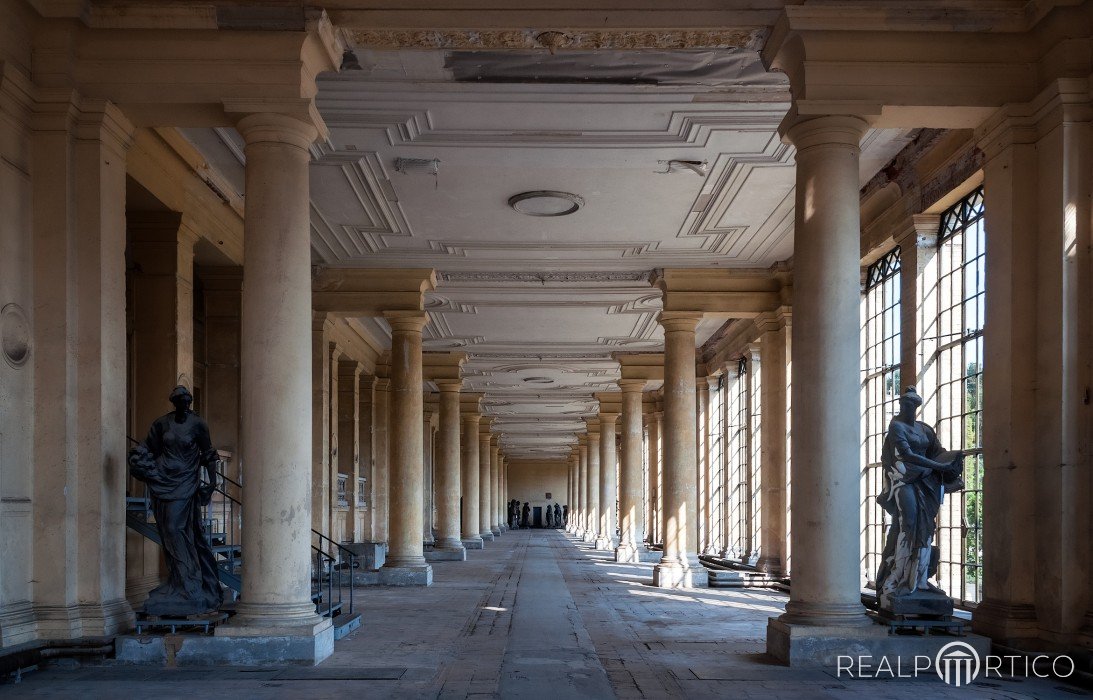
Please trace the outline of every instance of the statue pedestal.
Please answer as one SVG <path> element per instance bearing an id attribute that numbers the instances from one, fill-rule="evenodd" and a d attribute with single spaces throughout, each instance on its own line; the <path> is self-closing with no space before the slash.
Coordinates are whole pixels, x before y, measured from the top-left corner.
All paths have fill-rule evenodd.
<path id="1" fill-rule="evenodd" d="M 943 593 L 922 590 L 907 594 L 895 596 L 881 595 L 879 601 L 879 606 L 881 611 L 891 616 L 951 616 L 954 610 L 951 598 Z"/>
<path id="2" fill-rule="evenodd" d="M 910 672 L 918 664 L 919 668 L 931 668 L 941 649 L 952 642 L 962 642 L 972 647 L 982 660 L 990 651 L 990 639 L 977 635 L 919 635 L 891 634 L 888 629 L 878 624 L 842 626 L 808 625 L 786 622 L 778 618 L 768 620 L 767 637 L 767 652 L 781 663 L 794 667 L 849 668 L 851 677 L 867 668 L 876 669 L 883 663 L 894 669 L 898 666 Z"/>

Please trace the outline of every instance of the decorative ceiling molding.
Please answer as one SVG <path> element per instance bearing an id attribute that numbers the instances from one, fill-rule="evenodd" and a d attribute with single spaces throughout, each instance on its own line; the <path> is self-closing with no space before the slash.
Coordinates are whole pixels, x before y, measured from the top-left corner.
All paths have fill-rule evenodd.
<path id="1" fill-rule="evenodd" d="M 761 50 L 770 31 L 766 28 L 746 29 L 704 30 L 678 29 L 636 30 L 609 29 L 605 30 L 561 31 L 554 29 L 516 29 L 380 30 L 350 29 L 345 31 L 346 39 L 353 47 L 383 49 L 436 49 L 459 50 L 531 49 L 566 50 L 698 49 L 703 48 Z"/>
<path id="2" fill-rule="evenodd" d="M 438 281 L 446 283 L 453 282 L 470 282 L 503 284 L 516 283 L 588 283 L 625 282 L 650 284 L 652 271 L 615 271 L 609 272 L 597 271 L 537 272 L 443 271 L 438 273 Z"/>
<path id="3" fill-rule="evenodd" d="M 336 88 L 327 88 L 318 100 L 325 120 L 336 141 L 339 129 L 380 130 L 389 146 L 477 147 L 624 148 L 706 147 L 713 135 L 719 132 L 755 132 L 775 134 L 788 108 L 788 101 L 733 104 L 732 109 L 714 111 L 709 109 L 672 110 L 664 127 L 657 129 L 623 130 L 610 128 L 554 129 L 526 129 L 514 128 L 496 129 L 442 128 L 436 125 L 430 111 L 421 109 L 398 112 L 364 99 L 357 89 L 339 93 Z M 329 144 L 313 149 L 322 157 L 346 153 Z M 633 107 L 648 103 L 641 100 L 634 100 Z M 530 105 L 541 101 L 528 99 Z"/>

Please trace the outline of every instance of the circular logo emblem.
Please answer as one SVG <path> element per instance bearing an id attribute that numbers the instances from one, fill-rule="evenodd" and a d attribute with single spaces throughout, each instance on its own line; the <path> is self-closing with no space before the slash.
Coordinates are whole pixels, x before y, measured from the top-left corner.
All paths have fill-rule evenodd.
<path id="1" fill-rule="evenodd" d="M 960 687 L 968 684 L 975 680 L 980 671 L 981 663 L 978 652 L 970 644 L 960 641 L 954 641 L 943 646 L 938 652 L 934 661 L 935 671 L 944 682 L 955 687 Z"/>

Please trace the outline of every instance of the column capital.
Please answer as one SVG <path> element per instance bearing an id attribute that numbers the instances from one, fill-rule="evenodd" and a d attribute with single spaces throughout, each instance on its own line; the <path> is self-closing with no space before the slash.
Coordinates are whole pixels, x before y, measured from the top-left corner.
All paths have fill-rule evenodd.
<path id="1" fill-rule="evenodd" d="M 802 119 L 791 113 L 780 128 L 784 138 L 794 145 L 799 153 L 814 147 L 833 145 L 858 148 L 861 140 L 869 127 L 868 122 L 858 116 L 840 115 L 822 116 Z"/>
<path id="2" fill-rule="evenodd" d="M 616 412 L 601 412 L 598 416 L 601 429 L 606 426 L 614 425 L 620 414 Z"/>
<path id="3" fill-rule="evenodd" d="M 634 393 L 642 393 L 647 383 L 646 379 L 621 379 L 616 382 L 623 394 Z"/>
<path id="4" fill-rule="evenodd" d="M 578 454 L 581 447 L 586 447 L 588 442 L 588 437 L 587 433 L 583 434 L 578 434 L 578 447 L 577 445 Z"/>
<path id="5" fill-rule="evenodd" d="M 438 389 L 442 393 L 458 393 L 462 386 L 462 379 L 435 379 L 434 382 Z"/>
<path id="6" fill-rule="evenodd" d="M 478 426 L 482 416 L 476 412 L 471 412 L 461 411 L 461 420 L 468 426 Z"/>
<path id="7" fill-rule="evenodd" d="M 295 146 L 306 151 L 318 137 L 320 131 L 312 124 L 284 114 L 271 113 L 251 113 L 237 121 L 236 127 L 248 146 L 261 143 Z"/>
<path id="8" fill-rule="evenodd" d="M 674 332 L 689 332 L 693 333 L 704 315 L 702 312 L 668 311 L 662 311 L 658 316 L 657 321 L 664 329 L 665 333 Z"/>
<path id="9" fill-rule="evenodd" d="M 427 313 L 423 311 L 401 310 L 394 311 L 384 311 L 382 315 L 391 327 L 393 332 L 413 332 L 420 333 L 429 320 Z"/>

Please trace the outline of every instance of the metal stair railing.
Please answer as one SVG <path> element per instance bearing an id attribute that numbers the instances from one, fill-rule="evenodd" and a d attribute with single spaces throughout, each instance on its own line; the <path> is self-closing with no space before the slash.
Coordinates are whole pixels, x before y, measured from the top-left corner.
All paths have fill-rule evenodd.
<path id="1" fill-rule="evenodd" d="M 215 554 L 219 581 L 237 596 L 243 589 L 239 571 L 243 556 L 241 540 L 242 518 L 242 485 L 224 474 L 221 461 L 216 471 L 217 481 L 210 503 L 202 507 L 202 519 L 206 537 Z M 341 615 L 351 618 L 354 612 L 353 573 L 359 565 L 356 556 L 352 551 L 312 528 L 313 542 L 311 546 L 313 557 L 311 584 L 312 600 L 315 604 L 317 613 L 330 618 Z M 145 496 L 126 498 L 126 519 L 128 527 L 150 540 L 162 546 L 157 527 L 149 518 L 151 503 L 144 485 Z M 348 597 L 343 592 L 348 587 Z"/>

